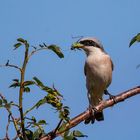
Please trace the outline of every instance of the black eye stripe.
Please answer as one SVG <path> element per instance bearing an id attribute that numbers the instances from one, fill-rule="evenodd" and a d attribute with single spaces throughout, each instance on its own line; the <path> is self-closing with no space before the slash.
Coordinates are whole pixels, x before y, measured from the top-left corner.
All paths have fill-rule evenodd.
<path id="1" fill-rule="evenodd" d="M 86 46 L 95 46 L 99 48 L 101 48 L 97 43 L 91 40 L 86 40 L 78 42 Z"/>

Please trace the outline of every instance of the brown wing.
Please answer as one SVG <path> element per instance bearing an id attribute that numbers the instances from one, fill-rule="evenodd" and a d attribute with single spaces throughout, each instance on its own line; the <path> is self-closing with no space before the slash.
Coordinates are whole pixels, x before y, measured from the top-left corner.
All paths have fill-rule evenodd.
<path id="1" fill-rule="evenodd" d="M 87 66 L 86 62 L 85 64 L 84 69 L 85 76 L 86 76 Z"/>
<path id="2" fill-rule="evenodd" d="M 114 65 L 112 60 L 110 58 L 112 68 L 112 72 L 114 69 Z"/>

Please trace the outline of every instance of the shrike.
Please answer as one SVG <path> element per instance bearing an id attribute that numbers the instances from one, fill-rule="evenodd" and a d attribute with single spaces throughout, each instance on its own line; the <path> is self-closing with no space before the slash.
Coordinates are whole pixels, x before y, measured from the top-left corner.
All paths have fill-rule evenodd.
<path id="1" fill-rule="evenodd" d="M 86 85 L 88 93 L 87 92 L 89 103 L 89 108 L 94 110 L 95 114 L 90 116 L 85 122 L 85 123 L 89 123 L 91 120 L 91 123 L 94 123 L 95 119 L 98 121 L 100 121 L 104 120 L 103 112 L 96 112 L 95 107 L 96 106 L 103 100 L 103 94 L 106 93 L 107 93 L 107 88 L 110 84 L 112 80 L 113 63 L 110 57 L 105 51 L 102 45 L 99 40 L 95 39 L 97 38 L 87 37 L 89 38 L 84 38 L 80 39 L 77 43 L 73 44 L 71 49 L 75 49 L 75 48 L 84 50 L 87 56 L 85 63 L 84 70 L 86 78 Z"/>

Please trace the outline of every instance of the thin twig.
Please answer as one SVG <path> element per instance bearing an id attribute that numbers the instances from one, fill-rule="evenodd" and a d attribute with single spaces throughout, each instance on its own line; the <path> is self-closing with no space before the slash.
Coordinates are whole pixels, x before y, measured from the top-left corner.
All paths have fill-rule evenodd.
<path id="1" fill-rule="evenodd" d="M 47 47 L 43 47 L 43 48 L 36 49 L 31 52 L 28 57 L 28 61 L 29 60 L 31 56 L 40 51 L 44 50 L 48 50 L 48 48 Z"/>
<path id="2" fill-rule="evenodd" d="M 10 118 L 11 114 L 9 114 L 8 117 L 8 122 L 6 128 L 6 134 L 5 138 L 8 140 L 9 140 L 8 131 L 10 123 Z"/>
<path id="3" fill-rule="evenodd" d="M 25 111 L 24 116 L 25 116 L 31 111 L 35 108 L 36 108 L 36 104 L 30 108 L 29 109 Z"/>
<path id="4" fill-rule="evenodd" d="M 16 120 L 13 116 L 11 110 L 7 107 L 5 105 L 6 110 L 7 110 L 11 117 L 16 131 L 18 136 L 20 135 L 18 127 Z M 0 96 L 2 100 L 5 100 L 5 98 L 0 92 Z"/>
<path id="5" fill-rule="evenodd" d="M 112 99 L 108 99 L 102 102 L 98 105 L 96 107 L 97 111 L 102 111 L 102 110 L 112 106 L 120 102 L 124 101 L 124 100 L 136 95 L 140 94 L 140 86 L 136 87 L 127 91 L 121 93 L 116 96 Z M 83 121 L 87 119 L 90 115 L 90 111 L 88 110 L 85 111 L 72 119 L 65 125 L 65 129 L 61 131 L 57 131 L 56 134 L 57 135 L 53 135 L 51 134 L 55 131 L 53 130 L 50 132 L 45 136 L 39 139 L 42 140 L 50 140 L 54 139 L 58 136 L 70 129 L 74 127 Z M 115 103 L 114 101 L 115 99 Z"/>
<path id="6" fill-rule="evenodd" d="M 0 65 L 0 67 L 9 67 L 17 69 L 21 72 L 21 68 L 15 65 L 7 63 L 8 64 L 2 65 Z"/>
<path id="7" fill-rule="evenodd" d="M 54 136 L 60 127 L 62 123 L 63 119 L 60 119 L 60 120 L 53 133 L 54 133 Z"/>

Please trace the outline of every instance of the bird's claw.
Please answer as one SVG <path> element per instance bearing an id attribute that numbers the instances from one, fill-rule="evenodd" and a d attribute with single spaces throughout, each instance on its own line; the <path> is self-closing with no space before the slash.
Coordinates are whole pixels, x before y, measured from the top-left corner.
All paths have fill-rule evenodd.
<path id="1" fill-rule="evenodd" d="M 89 109 L 90 116 L 86 119 L 84 123 L 87 124 L 89 124 L 91 122 L 92 125 L 95 121 L 95 117 L 93 115 L 93 107 L 89 106 L 88 111 Z M 97 112 L 97 109 L 96 110 Z M 94 111 L 95 113 L 95 110 Z"/>
<path id="2" fill-rule="evenodd" d="M 104 90 L 104 94 L 110 96 L 108 97 L 114 101 L 114 105 L 116 102 L 115 96 L 109 93 L 108 90 Z"/>

